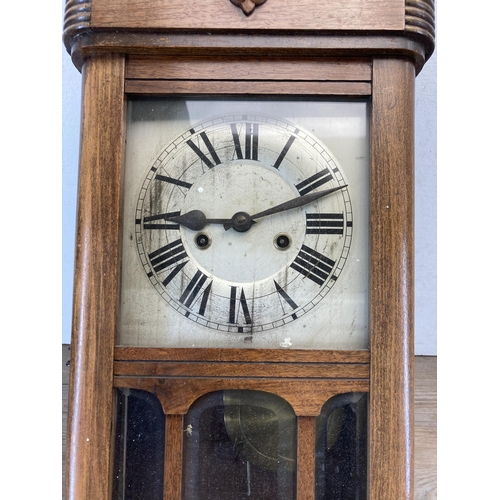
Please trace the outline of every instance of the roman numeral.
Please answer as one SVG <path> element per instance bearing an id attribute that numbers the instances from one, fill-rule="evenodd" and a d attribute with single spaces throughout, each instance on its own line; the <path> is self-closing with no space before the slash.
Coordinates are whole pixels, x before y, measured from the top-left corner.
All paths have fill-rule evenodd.
<path id="1" fill-rule="evenodd" d="M 162 282 L 163 286 L 167 286 L 173 279 L 182 269 L 188 261 L 187 260 L 183 262 L 182 262 L 173 269 Z"/>
<path id="2" fill-rule="evenodd" d="M 296 187 L 300 195 L 302 196 L 333 179 L 333 177 L 329 169 L 325 167 L 325 169 L 297 184 Z"/>
<path id="3" fill-rule="evenodd" d="M 177 240 L 164 246 L 153 252 L 148 254 L 153 270 L 157 273 L 175 264 L 179 264 L 184 259 L 188 259 L 185 249 L 180 238 Z"/>
<path id="4" fill-rule="evenodd" d="M 305 245 L 303 245 L 296 259 L 292 263 L 290 267 L 309 279 L 321 286 L 326 282 L 335 265 L 335 262 L 322 254 Z"/>
<path id="5" fill-rule="evenodd" d="M 179 299 L 179 301 L 189 309 L 191 305 L 199 295 L 203 289 L 203 286 L 208 278 L 208 276 L 203 273 L 199 270 L 198 270 L 188 284 L 186 288 Z M 203 292 L 202 299 L 199 310 L 199 314 L 204 315 L 206 306 L 210 292 L 212 282 L 210 282 Z"/>
<path id="6" fill-rule="evenodd" d="M 155 179 L 172 184 L 189 189 L 192 187 L 192 184 L 181 180 L 162 175 L 158 174 L 159 175 L 156 175 Z"/>
<path id="7" fill-rule="evenodd" d="M 208 168 L 212 168 L 216 165 L 219 165 L 221 162 L 213 146 L 205 132 L 201 132 L 200 135 L 212 159 L 211 161 L 200 148 L 190 139 L 185 142 L 191 147 L 191 148 L 199 157 Z M 191 132 L 194 133 L 193 129 Z"/>
<path id="8" fill-rule="evenodd" d="M 180 211 L 176 211 L 178 212 L 173 212 L 144 217 L 143 222 L 143 228 L 150 230 L 179 230 L 179 224 L 170 223 L 166 222 L 156 222 L 163 220 L 176 216 L 180 216 Z M 139 219 L 136 223 L 140 223 Z"/>
<path id="9" fill-rule="evenodd" d="M 243 159 L 243 155 L 240 142 L 239 135 L 237 129 L 236 124 L 231 124 L 231 128 L 233 140 L 234 142 L 236 155 L 238 159 Z"/>
<path id="10" fill-rule="evenodd" d="M 259 129 L 259 125 L 255 123 L 246 123 L 245 146 L 245 159 L 251 159 L 258 162 L 258 149 Z"/>
<path id="11" fill-rule="evenodd" d="M 203 316 L 205 315 L 205 312 L 208 300 L 211 290 L 212 282 L 210 282 L 204 291 L 200 305 L 198 313 Z"/>
<path id="12" fill-rule="evenodd" d="M 344 218 L 344 213 L 306 213 L 306 234 L 336 234 L 341 235 L 343 234 Z"/>
<path id="13" fill-rule="evenodd" d="M 293 143 L 296 137 L 291 135 L 284 147 L 273 166 L 274 168 L 278 169 Z M 297 133 L 300 131 L 296 128 L 295 133 Z"/>
<path id="14" fill-rule="evenodd" d="M 239 135 L 236 124 L 231 124 L 231 128 L 237 159 L 250 159 L 258 162 L 259 127 L 259 124 L 255 123 L 245 123 L 245 136 L 244 153 L 243 151 Z"/>
<path id="15" fill-rule="evenodd" d="M 293 310 L 297 309 L 299 307 L 298 306 L 293 300 L 278 283 L 274 280 L 274 282 L 276 289 L 278 293 Z M 297 315 L 293 312 L 292 317 L 294 320 L 297 319 Z"/>
<path id="16" fill-rule="evenodd" d="M 236 324 L 238 323 L 237 319 L 238 315 L 238 311 L 237 286 L 231 286 L 230 302 L 229 309 L 229 323 Z M 242 288 L 239 300 L 246 324 L 252 324 L 252 321 L 244 291 Z"/>

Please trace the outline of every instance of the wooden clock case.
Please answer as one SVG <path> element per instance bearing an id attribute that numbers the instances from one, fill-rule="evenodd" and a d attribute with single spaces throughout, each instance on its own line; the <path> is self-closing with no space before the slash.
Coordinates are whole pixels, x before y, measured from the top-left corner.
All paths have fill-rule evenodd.
<path id="1" fill-rule="evenodd" d="M 229 0 L 67 0 L 63 40 L 83 79 L 80 165 L 77 222 L 71 373 L 67 449 L 67 499 L 110 499 L 113 397 L 115 387 L 141 388 L 157 394 L 166 413 L 165 499 L 181 499 L 183 415 L 196 398 L 209 391 L 234 388 L 264 390 L 280 395 L 292 405 L 298 417 L 298 499 L 314 499 L 314 424 L 323 403 L 334 394 L 355 391 L 369 392 L 369 499 L 374 500 L 400 500 L 413 498 L 413 211 L 414 183 L 414 80 L 434 49 L 434 0 L 306 0 L 299 2 L 268 0 L 247 13 Z M 121 194 L 127 96 L 134 95 L 216 95 L 365 96 L 371 100 L 370 349 L 361 351 L 261 350 L 249 349 L 154 349 L 116 346 L 120 274 Z"/>

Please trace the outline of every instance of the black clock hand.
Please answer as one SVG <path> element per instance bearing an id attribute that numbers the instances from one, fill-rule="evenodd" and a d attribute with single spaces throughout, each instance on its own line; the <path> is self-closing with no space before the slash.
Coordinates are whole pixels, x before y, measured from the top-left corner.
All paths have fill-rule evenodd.
<path id="1" fill-rule="evenodd" d="M 189 229 L 197 231 L 202 230 L 206 225 L 211 224 L 223 224 L 230 223 L 232 219 L 208 219 L 202 211 L 198 210 L 193 210 L 179 216 L 169 217 L 164 220 L 176 223 L 188 228 Z"/>
<path id="2" fill-rule="evenodd" d="M 238 212 L 230 219 L 208 219 L 202 211 L 198 210 L 193 210 L 181 215 L 167 218 L 164 220 L 180 224 L 189 229 L 197 231 L 202 230 L 207 224 L 223 224 L 226 230 L 233 228 L 240 233 L 246 231 L 257 221 L 253 220 L 303 206 L 334 192 L 348 186 L 346 185 L 341 186 L 297 197 L 271 208 L 258 213 L 252 216 L 244 212 Z"/>

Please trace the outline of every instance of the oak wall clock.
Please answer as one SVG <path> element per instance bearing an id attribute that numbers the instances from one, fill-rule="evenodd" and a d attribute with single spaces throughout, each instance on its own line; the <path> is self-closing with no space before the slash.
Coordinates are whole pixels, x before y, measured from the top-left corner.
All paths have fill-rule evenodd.
<path id="1" fill-rule="evenodd" d="M 434 8 L 431 0 L 368 2 L 363 0 L 302 2 L 233 0 L 69 1 L 66 8 L 64 42 L 83 78 L 82 130 L 79 184 L 67 469 L 67 498 L 76 499 L 268 499 L 412 499 L 413 259 L 413 169 L 414 79 L 433 51 Z"/>

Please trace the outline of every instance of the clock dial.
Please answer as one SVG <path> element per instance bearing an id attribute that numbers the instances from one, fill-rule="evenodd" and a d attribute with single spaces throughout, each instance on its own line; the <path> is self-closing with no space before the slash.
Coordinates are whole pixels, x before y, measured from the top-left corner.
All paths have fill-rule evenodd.
<path id="1" fill-rule="evenodd" d="M 368 224 L 369 177 L 368 102 L 325 101 L 136 98 L 128 101 L 126 157 L 125 161 L 120 323 L 117 344 L 130 346 L 355 349 L 368 347 Z"/>
<path id="2" fill-rule="evenodd" d="M 140 191 L 135 214 L 135 234 L 140 260 L 146 275 L 157 292 L 178 314 L 202 326 L 223 332 L 244 334 L 248 336 L 282 327 L 311 312 L 334 288 L 348 258 L 353 234 L 353 214 L 349 182 L 340 164 L 319 140 L 306 131 L 284 120 L 262 116 L 231 114 L 201 122 L 180 135 L 164 148 L 149 170 Z"/>

